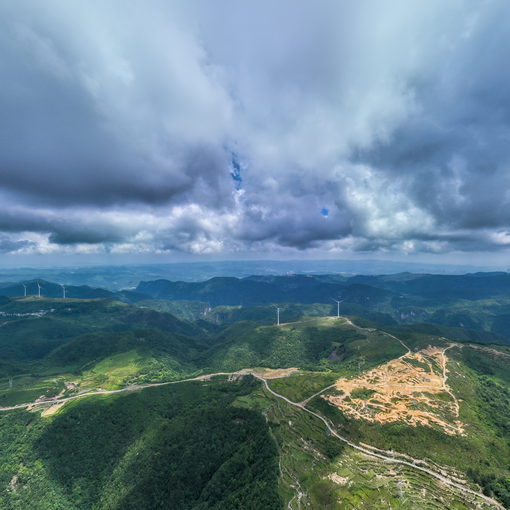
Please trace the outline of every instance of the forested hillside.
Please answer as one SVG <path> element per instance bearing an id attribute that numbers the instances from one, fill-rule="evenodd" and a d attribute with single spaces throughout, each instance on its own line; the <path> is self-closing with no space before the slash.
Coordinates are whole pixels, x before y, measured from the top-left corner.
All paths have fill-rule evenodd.
<path id="1" fill-rule="evenodd" d="M 277 489 L 278 462 L 276 445 L 263 418 L 256 412 L 232 406 L 233 400 L 254 390 L 255 381 L 245 378 L 237 382 L 189 383 L 171 387 L 152 388 L 125 396 L 77 401 L 67 407 L 66 411 L 50 419 L 25 411 L 19 411 L 0 415 L 0 445 L 2 453 L 0 477 L 0 508 L 46 510 L 91 510 L 162 509 L 226 510 L 245 508 L 265 510 L 282 508 Z"/>
<path id="2" fill-rule="evenodd" d="M 463 275 L 435 275 L 403 273 L 394 275 L 345 277 L 340 275 L 255 276 L 242 279 L 232 278 L 216 278 L 203 282 L 171 282 L 167 280 L 140 283 L 136 291 L 156 299 L 202 301 L 213 307 L 225 306 L 250 307 L 269 303 L 320 304 L 327 305 L 333 314 L 336 307 L 335 300 L 340 302 L 340 314 L 370 317 L 369 313 L 378 323 L 432 323 L 450 327 L 490 333 L 489 339 L 510 342 L 510 275 L 506 273 L 478 273 Z"/>

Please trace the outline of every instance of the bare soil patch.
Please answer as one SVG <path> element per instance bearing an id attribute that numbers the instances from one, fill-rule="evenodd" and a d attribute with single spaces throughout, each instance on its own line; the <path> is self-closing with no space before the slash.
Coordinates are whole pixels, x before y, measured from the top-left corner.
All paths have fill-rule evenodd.
<path id="1" fill-rule="evenodd" d="M 18 475 L 14 475 L 11 480 L 9 486 L 10 490 L 14 492 L 16 492 L 19 488 L 19 479 Z"/>
<path id="2" fill-rule="evenodd" d="M 352 417 L 382 423 L 401 421 L 413 426 L 421 425 L 439 427 L 448 434 L 464 434 L 464 427 L 459 418 L 459 406 L 456 398 L 447 384 L 447 357 L 445 353 L 446 348 L 430 347 L 414 353 L 410 352 L 383 365 L 367 372 L 355 379 L 342 378 L 336 381 L 335 388 L 344 392 L 339 395 L 324 395 L 323 397 Z"/>
<path id="3" fill-rule="evenodd" d="M 261 377 L 265 378 L 266 379 L 271 379 L 287 377 L 291 375 L 299 370 L 298 368 L 288 368 L 286 369 L 265 369 L 260 373 Z"/>
<path id="4" fill-rule="evenodd" d="M 67 403 L 65 402 L 61 402 L 53 405 L 44 410 L 41 414 L 42 417 L 48 417 L 53 415 L 54 414 L 62 407 Z"/>
<path id="5" fill-rule="evenodd" d="M 343 477 L 339 475 L 336 473 L 330 473 L 328 476 L 329 479 L 333 482 L 339 485 L 346 485 L 349 483 L 349 479 L 347 477 Z"/>

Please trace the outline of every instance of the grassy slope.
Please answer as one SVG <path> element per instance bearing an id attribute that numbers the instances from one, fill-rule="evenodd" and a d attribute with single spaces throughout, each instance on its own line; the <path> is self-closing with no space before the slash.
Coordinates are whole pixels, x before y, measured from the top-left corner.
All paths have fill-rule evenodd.
<path id="1" fill-rule="evenodd" d="M 44 394 L 56 394 L 63 380 L 79 382 L 86 387 L 98 386 L 110 389 L 121 387 L 129 381 L 143 382 L 169 380 L 194 374 L 198 371 L 192 360 L 207 347 L 206 334 L 201 328 L 176 318 L 169 314 L 150 310 L 144 310 L 111 300 L 68 300 L 27 298 L 7 301 L 0 305 L 0 334 L 0 405 L 8 405 L 26 401 Z M 27 374 L 34 378 L 27 382 Z M 13 380 L 9 389 L 9 379 Z"/>
<path id="2" fill-rule="evenodd" d="M 217 345 L 204 354 L 202 364 L 213 369 L 235 370 L 252 366 L 266 366 L 276 368 L 285 368 L 294 367 L 317 370 L 340 370 L 349 372 L 388 360 L 405 352 L 401 345 L 375 332 L 367 338 L 357 332 L 354 328 L 346 326 L 340 319 L 324 318 L 304 318 L 300 321 L 281 326 L 263 326 L 252 323 L 237 323 L 223 331 L 217 340 Z M 331 358 L 334 351 L 341 360 Z"/>
<path id="3" fill-rule="evenodd" d="M 474 345 L 450 350 L 449 383 L 461 404 L 461 420 L 467 424 L 467 436 L 450 436 L 437 429 L 425 427 L 412 427 L 398 422 L 384 425 L 349 419 L 318 396 L 311 403 L 312 407 L 326 415 L 337 424 L 339 432 L 357 442 L 364 442 L 385 449 L 390 449 L 457 468 L 481 485 L 487 494 L 495 496 L 510 506 L 510 429 L 508 418 L 510 414 L 510 352 L 506 346 L 486 347 Z M 405 352 L 397 342 L 377 330 L 368 333 L 365 338 L 361 335 L 344 338 L 338 334 L 342 327 L 329 326 L 336 336 L 337 342 L 344 346 L 346 355 L 342 361 L 333 362 L 305 355 L 307 342 L 312 338 L 316 340 L 319 353 L 331 337 L 322 333 L 320 327 L 314 326 L 312 336 L 304 323 L 280 328 L 272 342 L 266 341 L 267 329 L 256 327 L 251 336 L 241 335 L 237 329 L 238 341 L 220 346 L 225 361 L 241 363 L 240 351 L 235 349 L 239 342 L 254 361 L 262 365 L 272 365 L 272 356 L 280 351 L 280 345 L 294 345 L 293 358 L 285 366 L 302 366 L 315 362 L 314 369 L 328 367 L 326 372 L 305 373 L 271 381 L 271 388 L 294 401 L 301 401 L 330 384 L 338 374 L 355 374 L 355 365 L 360 363 L 363 371 Z M 427 334 L 420 328 L 406 328 L 405 340 L 413 350 L 432 345 L 447 346 L 448 340 Z M 401 328 L 391 328 L 395 332 Z"/>
<path id="4" fill-rule="evenodd" d="M 510 475 L 510 431 L 503 425 L 510 414 L 507 394 L 510 369 L 509 357 L 492 357 L 487 352 L 467 347 L 453 351 L 454 359 L 450 364 L 450 384 L 461 401 L 461 420 L 468 424 L 467 436 L 448 436 L 441 431 L 425 427 L 413 427 L 398 423 L 382 425 L 349 419 L 317 397 L 311 404 L 335 420 L 341 433 L 358 442 L 364 442 L 386 449 L 390 449 L 457 468 L 484 486 L 487 493 L 508 501 L 510 485 L 505 481 Z M 334 322 L 319 319 L 280 327 L 237 324 L 223 333 L 222 342 L 210 352 L 213 367 L 233 370 L 246 366 L 297 367 L 323 371 L 318 373 L 306 373 L 272 381 L 271 387 L 292 400 L 299 401 L 328 386 L 337 374 L 352 375 L 403 354 L 406 350 L 397 341 L 378 330 L 363 334 Z M 447 346 L 448 341 L 440 335 L 449 332 L 445 327 L 407 326 L 390 328 L 391 332 L 400 334 L 412 349 L 424 348 L 429 345 Z M 339 361 L 327 360 L 328 355 L 337 346 L 342 346 L 343 359 Z M 505 354 L 508 348 L 498 347 Z M 484 377 L 495 383 L 491 386 Z M 473 474 L 473 466 L 480 466 Z"/>
<path id="5" fill-rule="evenodd" d="M 280 489 L 285 502 L 285 508 L 308 508 L 324 510 L 340 510 L 358 508 L 376 509 L 387 508 L 414 510 L 449 508 L 459 510 L 472 510 L 477 507 L 459 492 L 441 483 L 432 477 L 408 467 L 391 464 L 357 453 L 327 433 L 323 424 L 319 420 L 260 389 L 249 395 L 236 398 L 236 405 L 262 411 L 267 417 L 271 432 L 279 447 L 280 461 Z"/>
<path id="6" fill-rule="evenodd" d="M 383 449 L 398 451 L 422 459 L 429 459 L 442 465 L 450 465 L 469 475 L 476 481 L 483 480 L 487 494 L 497 496 L 510 507 L 510 428 L 507 423 L 510 412 L 510 386 L 501 378 L 480 375 L 481 373 L 466 366 L 462 359 L 469 348 L 465 347 L 460 351 L 454 352 L 454 358 L 450 363 L 449 383 L 460 402 L 461 413 L 460 418 L 467 426 L 466 436 L 449 436 L 438 430 L 426 427 L 413 427 L 397 422 L 383 425 L 359 420 L 349 419 L 340 411 L 318 396 L 310 402 L 310 407 L 328 417 L 336 426 L 340 433 L 356 442 L 364 442 Z M 507 360 L 507 374 L 510 368 L 510 364 Z M 485 356 L 477 351 L 481 358 Z M 490 479 L 494 482 L 491 488 Z"/>

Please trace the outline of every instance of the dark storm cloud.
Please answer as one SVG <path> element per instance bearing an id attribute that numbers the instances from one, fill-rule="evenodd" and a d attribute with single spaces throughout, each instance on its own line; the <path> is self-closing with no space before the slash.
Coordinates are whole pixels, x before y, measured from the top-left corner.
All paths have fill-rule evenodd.
<path id="1" fill-rule="evenodd" d="M 0 235 L 0 253 L 2 254 L 15 252 L 20 250 L 29 248 L 33 247 L 35 243 L 26 240 L 22 240 L 14 241 L 7 236 L 3 235 Z"/>
<path id="2" fill-rule="evenodd" d="M 0 159 L 1 184 L 4 189 L 42 203 L 105 205 L 130 202 L 160 203 L 178 199 L 201 181 L 209 188 L 208 196 L 218 194 L 222 185 L 219 173 L 228 158 L 217 142 L 222 142 L 197 128 L 197 137 L 190 137 L 182 126 L 188 116 L 185 104 L 195 102 L 192 84 L 189 97 L 183 83 L 177 91 L 172 76 L 151 76 L 145 76 L 143 66 L 151 48 L 139 44 L 133 39 L 114 41 L 101 37 L 101 29 L 113 28 L 114 20 L 84 19 L 82 27 L 72 12 L 72 6 L 54 1 L 44 5 L 37 2 L 22 2 L 16 7 L 3 6 L 0 36 L 1 70 L 4 79 L 0 96 L 1 127 L 0 138 Z M 103 47 L 116 42 L 126 45 L 110 55 Z M 76 34 L 65 23 L 68 17 L 75 24 Z M 215 107 L 203 113 L 204 117 L 216 113 Z M 197 113 L 197 122 L 205 120 Z M 55 7 L 54 18 L 49 12 Z M 189 78 L 194 78 L 192 69 Z"/>
<path id="3" fill-rule="evenodd" d="M 110 243 L 122 241 L 127 236 L 134 233 L 129 225 L 116 222 L 111 218 L 97 218 L 92 216 L 90 211 L 82 211 L 78 214 L 61 214 L 50 211 L 40 210 L 35 211 L 29 209 L 21 210 L 15 207 L 6 207 L 0 214 L 0 230 L 6 233 L 29 232 L 48 234 L 51 242 L 61 244 L 87 243 L 94 244 L 106 242 Z"/>
<path id="4" fill-rule="evenodd" d="M 510 100 L 508 56 L 510 4 L 501 0 L 444 2 L 395 1 L 388 4 L 323 0 L 297 6 L 293 1 L 245 3 L 223 0 L 102 2 L 23 0 L 0 5 L 0 201 L 0 250 L 20 252 L 82 249 L 87 245 L 110 251 L 161 252 L 178 250 L 199 253 L 271 248 L 362 251 L 447 252 L 451 250 L 501 250 L 510 245 Z"/>

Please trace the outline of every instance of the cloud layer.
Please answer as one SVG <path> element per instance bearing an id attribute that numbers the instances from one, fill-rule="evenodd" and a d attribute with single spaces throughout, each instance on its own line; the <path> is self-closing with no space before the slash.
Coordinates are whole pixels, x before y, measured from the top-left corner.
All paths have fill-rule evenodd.
<path id="1" fill-rule="evenodd" d="M 298 5 L 294 2 L 179 1 L 124 1 L 21 0 L 0 5 L 0 201 L 0 253 L 37 253 L 225 253 L 276 250 L 427 252 L 506 250 L 510 244 L 510 69 L 506 63 L 510 45 L 510 4 L 503 0 L 356 2 L 322 0 Z"/>

